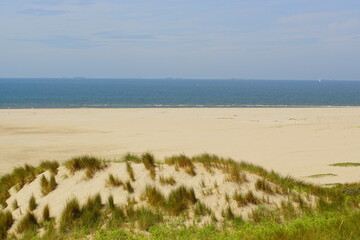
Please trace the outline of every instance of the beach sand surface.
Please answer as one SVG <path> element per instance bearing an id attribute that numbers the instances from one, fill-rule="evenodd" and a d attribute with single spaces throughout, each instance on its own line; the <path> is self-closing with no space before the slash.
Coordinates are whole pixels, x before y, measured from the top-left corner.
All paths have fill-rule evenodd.
<path id="1" fill-rule="evenodd" d="M 5 109 L 0 110 L 0 175 L 9 172 L 15 167 L 26 163 L 37 164 L 42 160 L 66 160 L 76 155 L 90 154 L 110 159 L 116 159 L 128 152 L 136 153 L 151 152 L 158 158 L 180 153 L 184 153 L 190 156 L 206 152 L 232 158 L 237 161 L 251 162 L 286 175 L 290 175 L 308 181 L 322 184 L 360 181 L 360 167 L 335 167 L 328 164 L 343 162 L 353 162 L 360 163 L 360 108 L 349 107 L 347 108 L 229 108 L 127 109 Z M 308 175 L 331 174 L 337 175 L 309 179 Z"/>

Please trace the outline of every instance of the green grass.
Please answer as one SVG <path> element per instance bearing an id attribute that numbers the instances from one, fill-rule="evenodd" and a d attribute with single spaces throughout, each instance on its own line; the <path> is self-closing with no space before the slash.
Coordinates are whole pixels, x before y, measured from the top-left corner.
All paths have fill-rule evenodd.
<path id="1" fill-rule="evenodd" d="M 51 219 L 50 214 L 50 210 L 48 205 L 47 205 L 43 208 L 42 217 L 42 221 L 45 222 L 50 221 Z"/>
<path id="2" fill-rule="evenodd" d="M 124 185 L 124 190 L 130 192 L 128 193 L 133 193 L 134 192 L 134 188 L 132 186 L 130 181 L 126 181 Z"/>
<path id="3" fill-rule="evenodd" d="M 5 239 L 7 236 L 7 232 L 12 226 L 14 222 L 13 216 L 12 216 L 11 212 L 7 211 L 2 212 L 1 210 L 0 213 L 0 239 Z"/>
<path id="4" fill-rule="evenodd" d="M 33 213 L 29 211 L 25 214 L 25 215 L 20 221 L 17 226 L 17 228 L 16 228 L 18 233 L 31 232 L 35 231 L 39 225 L 37 220 Z"/>
<path id="5" fill-rule="evenodd" d="M 81 210 L 78 200 L 75 198 L 73 198 L 68 201 L 61 215 L 59 223 L 60 223 L 60 231 L 65 232 L 70 230 L 74 223 L 74 222 L 80 218 L 82 213 Z"/>
<path id="6" fill-rule="evenodd" d="M 169 177 L 160 176 L 159 178 L 159 182 L 163 185 L 175 185 L 176 183 L 175 179 L 171 176 Z"/>
<path id="7" fill-rule="evenodd" d="M 29 183 L 33 181 L 36 177 L 38 175 L 45 171 L 45 169 L 40 167 L 34 168 L 36 167 L 34 167 L 30 165 L 26 164 L 22 167 L 16 167 L 11 173 L 3 175 L 0 179 L 0 203 L 3 207 L 7 207 L 7 205 L 6 200 L 10 197 L 9 190 L 14 186 L 16 190 L 20 190 L 24 185 Z"/>
<path id="8" fill-rule="evenodd" d="M 162 222 L 163 220 L 163 215 L 148 208 L 142 207 L 138 209 L 128 208 L 127 211 L 127 217 L 130 222 L 134 223 L 136 228 L 139 229 L 147 231 L 153 226 Z"/>
<path id="9" fill-rule="evenodd" d="M 255 186 L 256 190 L 260 190 L 266 193 L 270 194 L 274 194 L 274 191 L 271 186 L 266 180 L 262 179 L 258 179 L 255 184 Z"/>
<path id="10" fill-rule="evenodd" d="M 222 171 L 226 174 L 226 179 L 240 184 L 247 181 L 245 173 L 255 174 L 262 178 L 255 183 L 256 190 L 271 194 L 282 194 L 286 199 L 277 207 L 270 209 L 263 204 L 265 200 L 257 198 L 255 194 L 249 191 L 244 193 L 236 192 L 232 197 L 227 195 L 229 205 L 221 212 L 226 221 L 222 222 L 221 217 L 217 219 L 210 209 L 196 197 L 193 189 L 182 186 L 175 188 L 165 197 L 156 187 L 148 186 L 140 199 L 130 198 L 127 204 L 119 206 L 115 204 L 112 196 L 107 199 L 106 205 L 102 205 L 100 195 L 90 197 L 84 205 L 80 206 L 76 199 L 69 200 L 58 222 L 50 218 L 50 211 L 44 208 L 41 224 L 30 211 L 20 220 L 17 229 L 24 234 L 22 239 L 42 240 L 79 239 L 181 239 L 253 239 L 268 240 L 283 239 L 287 240 L 334 239 L 360 239 L 360 212 L 360 183 L 346 184 L 339 184 L 333 187 L 324 187 L 303 182 L 290 177 L 285 177 L 252 164 L 243 162 L 237 163 L 230 159 L 225 159 L 214 155 L 204 154 L 190 158 L 183 156 L 177 156 L 168 162 L 178 168 L 189 167 L 189 162 L 202 164 L 209 172 Z M 48 164 L 41 167 L 34 167 L 27 165 L 18 168 L 11 173 L 0 178 L 0 199 L 3 203 L 9 196 L 8 190 L 14 186 L 23 186 L 31 182 L 38 175 L 48 169 L 58 169 L 55 164 Z M 249 215 L 251 221 L 245 221 L 235 214 L 235 208 L 230 208 L 231 198 L 235 200 L 240 207 L 250 205 L 255 208 Z M 133 162 L 142 163 L 151 169 L 155 169 L 154 156 L 145 154 L 140 157 L 131 154 L 126 157 L 128 163 Z M 103 161 L 98 165 L 89 161 L 77 160 L 69 164 L 76 169 L 93 169 L 94 173 L 104 168 Z M 218 225 L 194 226 L 185 227 L 184 223 L 190 215 L 195 215 L 197 220 L 205 216 Z M 6 238 L 7 230 L 13 221 L 11 216 L 3 217 L 4 213 L 0 211 L 0 236 Z M 317 196 L 317 200 L 315 206 L 310 206 L 306 200 L 307 195 Z M 36 237 L 36 231 L 41 227 L 45 232 L 44 238 Z M 149 205 L 142 206 L 145 200 Z M 124 185 L 124 190 L 129 182 L 128 180 Z M 138 208 L 137 201 L 142 207 Z M 160 183 L 163 177 L 159 176 Z M 164 177 L 163 182 L 167 182 Z M 2 220 L 6 218 L 11 220 Z"/>
<path id="11" fill-rule="evenodd" d="M 42 161 L 40 165 L 38 166 L 41 168 L 48 170 L 54 175 L 56 175 L 58 173 L 58 169 L 60 165 L 59 164 L 57 161 Z"/>
<path id="12" fill-rule="evenodd" d="M 338 163 L 330 164 L 329 166 L 344 167 L 359 167 L 360 165 L 360 163 L 350 162 L 344 162 L 342 163 Z"/>
<path id="13" fill-rule="evenodd" d="M 248 191 L 246 194 L 242 194 L 238 192 L 235 192 L 233 195 L 233 199 L 237 202 L 238 206 L 238 207 L 242 207 L 248 205 L 248 204 L 252 204 L 256 205 L 261 203 L 262 201 L 254 195 L 252 191 Z"/>
<path id="14" fill-rule="evenodd" d="M 317 174 L 308 176 L 308 178 L 319 178 L 333 176 L 338 176 L 336 174 L 328 173 L 324 174 Z"/>
<path id="15" fill-rule="evenodd" d="M 32 211 L 36 209 L 37 207 L 37 205 L 35 197 L 32 195 L 30 198 L 28 204 L 29 202 L 29 210 Z"/>
<path id="16" fill-rule="evenodd" d="M 118 187 L 123 185 L 123 182 L 112 174 L 109 174 L 108 177 L 107 182 L 107 186 L 112 187 Z"/>
<path id="17" fill-rule="evenodd" d="M 41 191 L 43 196 L 45 196 L 51 192 L 56 189 L 57 185 L 57 183 L 53 174 L 48 182 L 47 178 L 43 175 L 40 180 Z"/>
<path id="18" fill-rule="evenodd" d="M 155 161 L 154 156 L 150 153 L 145 153 L 141 156 L 141 160 L 144 165 L 146 169 L 150 170 L 154 168 L 155 168 Z"/>
<path id="19" fill-rule="evenodd" d="M 181 168 L 187 173 L 192 176 L 194 176 L 196 175 L 195 166 L 189 157 L 186 156 L 182 154 L 180 155 L 176 155 L 165 159 L 165 163 L 171 165 L 175 165 L 176 168 Z"/>
<path id="20" fill-rule="evenodd" d="M 84 155 L 84 156 L 75 157 L 65 162 L 65 166 L 70 172 L 75 173 L 76 171 L 85 170 L 85 174 L 88 179 L 93 177 L 96 172 L 103 169 L 107 167 L 107 165 L 101 160 L 93 156 L 88 155 Z"/>
<path id="21" fill-rule="evenodd" d="M 126 162 L 126 169 L 128 173 L 131 180 L 134 181 L 135 181 L 135 175 L 132 167 L 130 162 Z"/>
<path id="22" fill-rule="evenodd" d="M 169 214 L 174 215 L 178 215 L 185 211 L 192 205 L 194 205 L 197 201 L 194 191 L 192 188 L 188 188 L 184 186 L 181 186 L 171 191 L 166 201 L 166 210 Z"/>
<path id="23" fill-rule="evenodd" d="M 194 211 L 195 215 L 200 216 L 210 215 L 212 212 L 210 208 L 208 207 L 203 203 L 199 201 L 195 204 Z"/>

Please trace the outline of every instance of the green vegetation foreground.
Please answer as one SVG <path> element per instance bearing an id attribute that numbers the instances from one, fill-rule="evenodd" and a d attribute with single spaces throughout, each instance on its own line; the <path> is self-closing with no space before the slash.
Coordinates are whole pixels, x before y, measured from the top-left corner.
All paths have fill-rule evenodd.
<path id="1" fill-rule="evenodd" d="M 17 200 L 9 204 L 8 200 L 14 191 L 20 191 L 37 180 L 41 187 L 41 194 L 45 197 L 55 191 L 58 186 L 55 178 L 61 166 L 56 162 L 44 162 L 38 167 L 27 165 L 17 168 L 11 173 L 0 178 L 0 202 L 3 208 L 0 214 L 0 239 L 96 239 L 100 240 L 121 239 L 259 239 L 267 240 L 286 239 L 302 240 L 313 239 L 360 239 L 360 183 L 345 184 L 330 188 L 323 187 L 299 181 L 290 177 L 283 177 L 276 173 L 248 163 L 238 162 L 213 155 L 205 154 L 190 158 L 183 155 L 173 156 L 165 159 L 165 163 L 157 162 L 151 154 L 146 153 L 140 156 L 128 154 L 116 162 L 125 164 L 127 175 L 127 182 L 113 174 L 107 174 L 106 187 L 125 192 L 130 196 L 134 194 L 137 170 L 140 165 L 148 172 L 149 179 L 161 186 L 172 189 L 167 196 L 154 185 L 147 185 L 140 199 L 128 197 L 126 204 L 117 205 L 112 194 L 105 200 L 98 194 L 89 198 L 82 206 L 76 198 L 69 199 L 58 220 L 51 216 L 48 204 L 43 208 L 40 217 L 34 213 L 38 207 L 35 197 L 31 196 L 28 202 L 27 211 L 21 219 L 14 219 L 13 210 L 19 209 Z M 201 166 L 211 175 L 223 174 L 227 185 L 243 186 L 251 182 L 251 175 L 257 176 L 253 183 L 254 189 L 243 193 L 239 191 L 221 196 L 226 202 L 234 201 L 235 207 L 230 204 L 221 213 L 221 217 L 217 217 L 213 210 L 203 202 L 203 198 L 189 186 L 176 186 L 177 179 L 169 176 L 158 175 L 165 168 L 165 164 L 193 178 L 201 174 Z M 84 173 L 84 181 L 88 181 L 109 167 L 110 162 L 89 156 L 83 156 L 71 159 L 62 166 L 71 174 Z M 235 211 L 240 208 L 251 208 L 249 217 L 245 218 Z M 219 193 L 219 183 L 215 182 L 211 189 Z M 274 198 L 284 200 L 274 205 L 268 198 Z M 201 188 L 205 189 L 206 183 L 201 181 Z M 264 197 L 259 198 L 258 192 L 264 193 Z M 204 191 L 203 196 L 208 196 L 208 192 Z M 208 219 L 204 225 L 203 219 Z M 136 205 L 139 201 L 143 205 Z"/>

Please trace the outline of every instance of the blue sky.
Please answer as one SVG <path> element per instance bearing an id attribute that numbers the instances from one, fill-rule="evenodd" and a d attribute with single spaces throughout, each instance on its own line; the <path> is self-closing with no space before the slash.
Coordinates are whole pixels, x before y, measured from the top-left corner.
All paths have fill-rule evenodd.
<path id="1" fill-rule="evenodd" d="M 234 78 L 267 79 L 317 79 L 360 80 L 360 0 L 226 0 L 220 1 L 206 0 L 151 0 L 117 0 L 0 0 L 0 77 L 67 77 L 82 76 L 86 77 L 153 78 L 171 77 L 188 78 Z"/>

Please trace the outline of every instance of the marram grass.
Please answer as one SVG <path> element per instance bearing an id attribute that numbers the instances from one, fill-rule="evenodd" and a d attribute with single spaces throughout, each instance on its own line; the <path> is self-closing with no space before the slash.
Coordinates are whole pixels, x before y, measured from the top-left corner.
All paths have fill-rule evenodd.
<path id="1" fill-rule="evenodd" d="M 29 210 L 15 225 L 21 239 L 43 240 L 90 239 L 100 240 L 121 239 L 235 239 L 283 240 L 338 239 L 348 240 L 360 239 L 360 183 L 348 184 L 339 184 L 332 188 L 320 186 L 303 182 L 290 177 L 284 177 L 273 171 L 268 171 L 258 166 L 243 162 L 238 163 L 230 159 L 225 159 L 211 154 L 203 154 L 191 158 L 183 155 L 167 158 L 167 164 L 173 165 L 192 176 L 196 176 L 195 164 L 200 162 L 211 175 L 221 171 L 227 175 L 227 181 L 236 182 L 241 187 L 248 182 L 244 173 L 257 174 L 260 178 L 255 184 L 255 189 L 269 194 L 287 194 L 289 200 L 279 203 L 277 207 L 272 209 L 265 208 L 266 199 L 257 197 L 255 193 L 248 191 L 225 195 L 225 204 L 230 207 L 225 208 L 222 214 L 226 220 L 222 223 L 218 221 L 217 217 L 195 194 L 193 189 L 181 185 L 174 188 L 169 194 L 165 195 L 153 185 L 148 185 L 144 192 L 141 201 L 149 203 L 140 207 L 133 203 L 139 200 L 130 197 L 127 204 L 120 206 L 116 205 L 112 196 L 105 200 L 103 205 L 100 195 L 96 195 L 88 198 L 84 205 L 80 205 L 77 199 L 71 199 L 67 202 L 60 219 L 56 220 L 50 217 L 51 210 L 48 206 L 38 210 L 35 198 L 29 200 Z M 9 189 L 15 186 L 20 189 L 33 180 L 41 173 L 48 170 L 55 176 L 59 165 L 55 162 L 47 162 L 38 167 L 27 165 L 17 168 L 11 173 L 0 178 L 0 202 L 5 207 Z M 151 172 L 159 167 L 159 163 L 155 164 L 155 159 L 151 154 L 147 153 L 140 156 L 128 154 L 123 159 L 127 165 L 128 179 L 121 186 L 130 193 L 133 191 L 132 181 L 134 180 L 132 164 L 141 163 Z M 69 160 L 65 165 L 72 173 L 81 170 L 89 171 L 87 177 L 92 177 L 99 171 L 106 167 L 105 162 L 97 158 L 85 156 Z M 10 212 L 0 211 L 0 239 L 16 239 L 7 232 L 13 225 L 14 221 Z M 249 219 L 245 220 L 235 214 L 228 201 L 236 201 L 239 206 L 256 206 L 249 214 Z M 206 217 L 211 220 L 207 225 L 184 225 L 188 217 L 191 212 L 197 218 Z M 175 183 L 169 178 L 155 175 L 153 179 L 159 183 L 170 186 Z M 315 196 L 317 200 L 315 206 L 309 206 L 304 199 L 307 195 Z M 40 228 L 44 233 L 43 238 L 37 235 Z M 46 186 L 51 180 L 45 179 L 42 184 Z M 114 177 L 111 185 L 119 185 Z M 35 216 L 34 212 L 39 212 L 40 220 Z M 11 203 L 13 208 L 17 209 L 17 204 Z"/>

